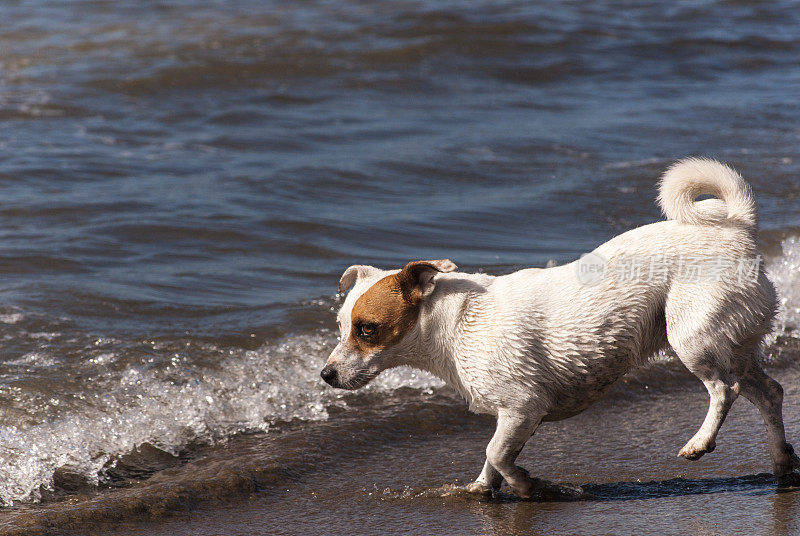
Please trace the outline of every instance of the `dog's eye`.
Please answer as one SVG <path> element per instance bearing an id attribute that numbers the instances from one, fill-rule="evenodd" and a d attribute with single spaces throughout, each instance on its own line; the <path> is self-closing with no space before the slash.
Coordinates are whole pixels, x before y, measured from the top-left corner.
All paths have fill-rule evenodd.
<path id="1" fill-rule="evenodd" d="M 373 323 L 365 323 L 357 325 L 357 333 L 360 338 L 368 339 L 374 335 L 377 330 L 377 325 Z"/>

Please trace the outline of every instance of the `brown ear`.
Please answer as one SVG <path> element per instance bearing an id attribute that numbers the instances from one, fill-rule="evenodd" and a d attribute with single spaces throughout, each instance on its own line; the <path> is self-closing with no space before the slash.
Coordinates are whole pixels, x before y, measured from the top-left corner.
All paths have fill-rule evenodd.
<path id="1" fill-rule="evenodd" d="M 406 300 L 414 305 L 417 305 L 432 292 L 434 285 L 434 277 L 437 273 L 454 271 L 457 267 L 453 262 L 448 259 L 440 260 L 414 261 L 407 264 L 398 275 L 403 295 Z"/>
<path id="2" fill-rule="evenodd" d="M 371 266 L 363 265 L 354 265 L 347 268 L 339 280 L 338 292 L 342 293 L 354 285 L 357 280 L 379 271 L 378 269 Z"/>

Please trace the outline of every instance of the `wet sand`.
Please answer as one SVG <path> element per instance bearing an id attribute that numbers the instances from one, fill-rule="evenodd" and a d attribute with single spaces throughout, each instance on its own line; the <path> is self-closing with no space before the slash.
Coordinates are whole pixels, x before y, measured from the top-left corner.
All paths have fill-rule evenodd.
<path id="1" fill-rule="evenodd" d="M 448 392 L 429 394 L 409 402 L 407 393 L 381 400 L 363 396 L 360 407 L 331 416 L 327 422 L 290 424 L 266 434 L 242 435 L 143 481 L 90 496 L 73 495 L 69 499 L 29 510 L 5 511 L 1 520 L 4 534 L 57 533 L 147 535 L 353 534 L 503 534 L 796 534 L 800 529 L 800 491 L 778 491 L 772 479 L 760 415 L 744 398 L 737 401 L 718 438 L 716 451 L 693 463 L 675 457 L 680 448 L 702 422 L 708 400 L 701 384 L 674 365 L 661 364 L 619 384 L 607 398 L 573 419 L 543 425 L 522 453 L 521 464 L 541 478 L 581 485 L 591 498 L 573 502 L 525 502 L 505 491 L 488 501 L 454 490 L 452 484 L 463 485 L 479 473 L 485 445 L 492 433 L 493 419 L 471 415 Z M 799 441 L 800 372 L 789 368 L 769 371 L 787 387 L 785 412 L 789 437 Z"/>

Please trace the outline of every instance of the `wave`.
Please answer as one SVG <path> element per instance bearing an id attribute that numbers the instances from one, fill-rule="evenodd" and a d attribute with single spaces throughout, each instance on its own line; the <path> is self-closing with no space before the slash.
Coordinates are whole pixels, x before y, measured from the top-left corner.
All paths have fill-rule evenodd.
<path id="1" fill-rule="evenodd" d="M 58 472 L 79 475 L 94 486 L 107 481 L 119 458 L 146 443 L 175 456 L 191 442 L 216 442 L 245 431 L 268 430 L 273 423 L 280 421 L 327 419 L 330 406 L 347 407 L 348 396 L 327 387 L 318 377 L 318 371 L 336 340 L 332 332 L 323 331 L 316 334 L 294 336 L 253 351 L 234 352 L 212 369 L 193 366 L 186 360 L 176 356 L 167 368 L 130 367 L 87 397 L 85 409 L 30 426 L 7 425 L 0 428 L 0 501 L 6 505 L 25 500 L 40 501 L 43 493 L 54 489 L 54 476 Z M 438 379 L 409 369 L 397 369 L 387 373 L 367 387 L 367 392 L 389 391 L 403 385 L 425 390 L 442 384 Z M 93 358 L 100 369 L 114 361 L 115 355 L 106 353 Z M 29 357 L 40 362 L 45 358 L 38 355 Z"/>

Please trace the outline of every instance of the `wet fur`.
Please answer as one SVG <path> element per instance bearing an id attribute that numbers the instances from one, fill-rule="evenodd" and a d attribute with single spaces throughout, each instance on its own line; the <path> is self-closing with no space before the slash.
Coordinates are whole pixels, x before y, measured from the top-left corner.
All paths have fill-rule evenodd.
<path id="1" fill-rule="evenodd" d="M 470 489 L 483 494 L 499 488 L 503 479 L 522 497 L 534 497 L 543 484 L 513 462 L 540 422 L 560 420 L 577 414 L 600 397 L 629 369 L 645 364 L 655 353 L 670 346 L 689 370 L 703 382 L 711 396 L 707 418 L 678 455 L 694 460 L 716 448 L 715 437 L 733 401 L 741 394 L 757 406 L 765 420 L 775 474 L 782 484 L 798 484 L 798 460 L 785 440 L 781 409 L 783 389 L 759 365 L 762 339 L 770 330 L 777 302 L 774 288 L 759 265 L 755 279 L 726 276 L 718 281 L 695 282 L 681 279 L 676 265 L 670 261 L 665 280 L 616 281 L 609 277 L 591 286 L 577 278 L 577 263 L 545 269 L 527 269 L 503 276 L 457 273 L 449 260 L 412 262 L 401 270 L 386 271 L 367 266 L 351 266 L 341 278 L 342 291 L 353 285 L 338 314 L 341 340 L 329 358 L 322 376 L 333 386 L 352 389 L 361 387 L 383 370 L 407 364 L 435 374 L 463 395 L 473 410 L 497 416 L 497 429 L 487 448 L 485 467 Z M 756 209 L 749 187 L 733 169 L 712 160 L 686 159 L 669 169 L 662 180 L 659 200 L 668 220 L 633 229 L 599 246 L 594 253 L 607 261 L 607 273 L 615 273 L 625 258 L 643 258 L 758 259 Z M 361 331 L 364 321 L 378 326 L 375 334 L 363 339 Z M 693 201 L 701 194 L 712 194 L 716 199 Z"/>

